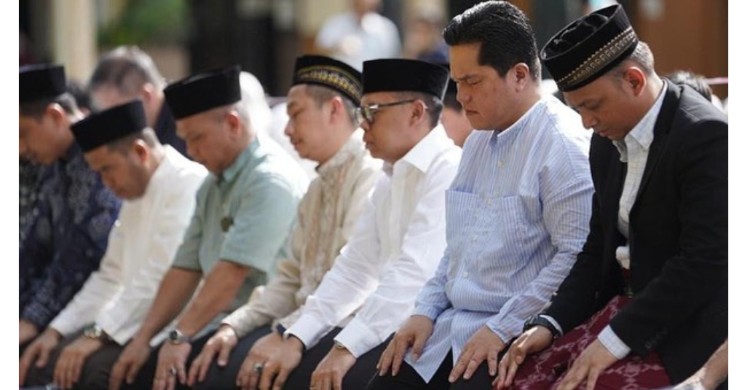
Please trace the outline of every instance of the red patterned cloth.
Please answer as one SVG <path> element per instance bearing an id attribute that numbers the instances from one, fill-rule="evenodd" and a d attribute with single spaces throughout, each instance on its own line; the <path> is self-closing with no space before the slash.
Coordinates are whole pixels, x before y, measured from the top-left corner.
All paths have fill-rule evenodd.
<path id="1" fill-rule="evenodd" d="M 599 333 L 606 327 L 621 308 L 632 299 L 623 295 L 614 298 L 588 321 L 572 330 L 556 341 L 550 347 L 538 354 L 529 357 L 527 361 L 520 367 L 515 377 L 512 389 L 517 390 L 551 390 L 557 388 L 567 370 L 588 345 L 595 341 Z M 658 355 L 653 351 L 645 359 L 632 353 L 614 364 L 606 370 L 598 377 L 595 389 L 600 390 L 630 390 L 653 389 L 670 385 L 670 380 Z M 579 389 L 585 389 L 586 382 L 584 381 L 579 385 Z"/>

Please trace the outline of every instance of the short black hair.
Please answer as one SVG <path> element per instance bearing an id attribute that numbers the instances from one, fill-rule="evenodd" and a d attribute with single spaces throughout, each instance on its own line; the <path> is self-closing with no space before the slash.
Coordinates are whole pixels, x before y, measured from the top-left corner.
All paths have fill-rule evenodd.
<path id="1" fill-rule="evenodd" d="M 310 98 L 315 102 L 319 109 L 324 103 L 329 101 L 335 97 L 340 97 L 344 104 L 347 114 L 347 116 L 353 125 L 358 125 L 356 117 L 356 108 L 352 100 L 336 90 L 321 85 L 311 84 L 304 84 L 306 87 L 305 91 Z"/>
<path id="2" fill-rule="evenodd" d="M 396 93 L 400 100 L 406 100 L 413 99 L 422 101 L 425 104 L 431 130 L 438 124 L 443 107 L 443 101 L 439 98 L 432 94 L 428 93 L 412 91 L 401 91 Z"/>
<path id="3" fill-rule="evenodd" d="M 144 84 L 150 83 L 162 90 L 165 86 L 165 81 L 150 56 L 135 46 L 121 46 L 105 54 L 98 63 L 89 81 L 89 90 L 94 90 L 104 85 L 112 86 L 125 95 L 135 95 Z"/>
<path id="4" fill-rule="evenodd" d="M 502 78 L 516 63 L 525 63 L 529 68 L 532 79 L 537 80 L 541 79 L 541 66 L 539 61 L 536 40 L 529 20 L 523 12 L 512 4 L 506 1 L 488 1 L 475 5 L 451 20 L 443 31 L 444 40 L 450 46 L 479 43 L 480 48 L 478 61 L 480 65 L 487 65 L 495 69 Z"/>
<path id="5" fill-rule="evenodd" d="M 20 103 L 20 115 L 25 116 L 32 117 L 38 120 L 43 117 L 49 105 L 54 104 L 60 105 L 67 114 L 71 115 L 78 111 L 78 107 L 74 98 L 70 93 L 66 92 L 61 95 Z"/>

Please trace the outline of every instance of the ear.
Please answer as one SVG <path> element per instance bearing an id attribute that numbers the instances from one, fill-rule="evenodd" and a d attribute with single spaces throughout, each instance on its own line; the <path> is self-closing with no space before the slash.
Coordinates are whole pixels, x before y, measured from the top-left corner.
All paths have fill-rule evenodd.
<path id="1" fill-rule="evenodd" d="M 337 118 L 343 115 L 346 115 L 346 105 L 343 101 L 341 97 L 335 95 L 329 102 L 330 108 L 328 117 L 329 119 L 329 123 L 335 122 Z"/>
<path id="2" fill-rule="evenodd" d="M 45 115 L 49 117 L 52 121 L 56 129 L 65 128 L 66 132 L 69 124 L 67 114 L 64 109 L 58 103 L 49 104 L 45 110 Z"/>
<path id="3" fill-rule="evenodd" d="M 623 77 L 627 90 L 632 91 L 632 94 L 637 97 L 641 96 L 644 92 L 646 88 L 646 76 L 643 71 L 639 68 L 635 66 L 631 66 L 624 70 Z"/>
<path id="4" fill-rule="evenodd" d="M 527 64 L 523 63 L 517 63 L 508 72 L 515 87 L 515 91 L 518 92 L 522 91 L 531 80 L 531 76 L 530 69 Z"/>
<path id="5" fill-rule="evenodd" d="M 234 110 L 231 110 L 226 113 L 225 119 L 230 127 L 230 131 L 233 136 L 239 136 L 241 132 L 241 123 L 238 112 Z"/>
<path id="6" fill-rule="evenodd" d="M 415 100 L 412 104 L 412 111 L 409 123 L 410 125 L 414 125 L 422 121 L 427 119 L 426 116 L 427 115 L 426 104 L 420 100 Z"/>
<path id="7" fill-rule="evenodd" d="M 150 154 L 150 150 L 147 145 L 144 141 L 140 139 L 136 139 L 133 143 L 131 148 L 133 153 L 142 164 L 146 163 Z"/>
<path id="8" fill-rule="evenodd" d="M 156 96 L 154 84 L 148 83 L 144 83 L 139 92 L 144 104 L 144 106 L 148 107 Z"/>

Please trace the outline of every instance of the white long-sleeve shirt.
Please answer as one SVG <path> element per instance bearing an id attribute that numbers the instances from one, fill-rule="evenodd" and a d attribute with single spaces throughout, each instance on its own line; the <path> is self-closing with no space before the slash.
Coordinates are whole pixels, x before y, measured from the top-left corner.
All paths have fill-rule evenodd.
<path id="1" fill-rule="evenodd" d="M 64 336 L 69 336 L 86 325 L 95 322 L 118 344 L 123 345 L 136 333 L 151 306 L 162 278 L 169 267 L 190 220 L 195 206 L 195 193 L 207 174 L 204 167 L 185 158 L 170 146 L 165 146 L 166 154 L 149 181 L 145 194 L 137 200 L 123 202 L 118 219 L 110 233 L 107 250 L 97 271 L 92 274 L 72 301 L 49 325 Z"/>
<path id="2" fill-rule="evenodd" d="M 356 358 L 384 341 L 411 313 L 417 293 L 435 271 L 445 246 L 445 192 L 456 174 L 461 152 L 447 136 L 442 126 L 437 126 L 396 163 L 383 165 L 386 174 L 379 180 L 353 235 L 314 294 L 308 298 L 301 317 L 285 332 L 299 338 L 309 349 L 336 326 L 359 309 L 355 316 L 336 337 Z"/>

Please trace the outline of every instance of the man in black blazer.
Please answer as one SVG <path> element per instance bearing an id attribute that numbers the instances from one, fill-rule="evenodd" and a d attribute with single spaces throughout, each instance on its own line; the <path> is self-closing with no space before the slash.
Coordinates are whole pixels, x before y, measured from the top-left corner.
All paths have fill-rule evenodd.
<path id="1" fill-rule="evenodd" d="M 500 363 L 495 384 L 495 388 L 571 390 L 584 383 L 589 388 L 658 388 L 682 381 L 696 371 L 728 336 L 728 205 L 727 118 L 691 88 L 677 86 L 654 73 L 652 53 L 646 44 L 639 41 L 620 5 L 613 5 L 581 18 L 562 30 L 545 45 L 540 55 L 569 104 L 580 113 L 585 127 L 594 129 L 590 153 L 591 171 L 595 189 L 589 237 L 576 263 L 545 311 L 527 321 L 525 331 L 512 345 Z"/>

